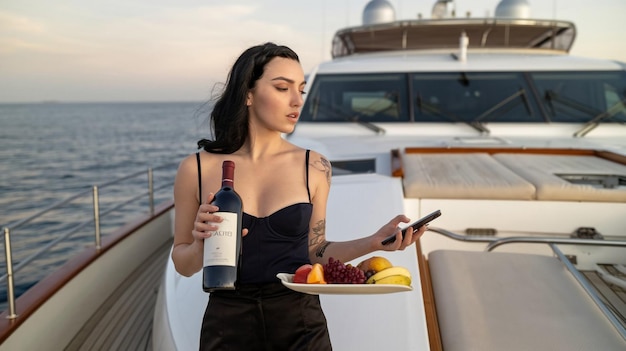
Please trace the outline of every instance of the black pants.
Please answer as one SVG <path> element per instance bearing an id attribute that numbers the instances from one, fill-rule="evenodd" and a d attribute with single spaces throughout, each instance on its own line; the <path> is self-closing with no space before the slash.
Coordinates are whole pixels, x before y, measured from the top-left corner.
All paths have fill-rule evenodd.
<path id="1" fill-rule="evenodd" d="M 239 287 L 236 291 L 220 291 L 211 293 L 202 326 L 200 344 L 200 350 L 260 351 L 314 350 L 319 351 L 332 350 L 325 317 L 321 308 L 319 296 L 300 293 L 288 289 L 279 283 Z"/>

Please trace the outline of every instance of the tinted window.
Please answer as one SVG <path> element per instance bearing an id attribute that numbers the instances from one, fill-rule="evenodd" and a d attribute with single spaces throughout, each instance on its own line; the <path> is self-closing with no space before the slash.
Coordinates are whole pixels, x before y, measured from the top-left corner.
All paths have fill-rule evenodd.
<path id="1" fill-rule="evenodd" d="M 318 75 L 308 93 L 307 101 L 303 109 L 301 119 L 307 121 L 354 121 L 358 120 L 370 122 L 407 122 L 409 115 L 406 102 L 407 92 L 406 74 L 379 74 L 361 75 Z"/>
<path id="2" fill-rule="evenodd" d="M 510 122 L 514 121 L 539 122 L 543 120 L 537 109 L 532 103 L 530 94 L 532 92 L 521 73 L 470 73 L 461 73 L 414 74 L 412 79 L 415 105 L 415 122 L 438 122 L 442 121 L 453 122 Z"/>
<path id="3" fill-rule="evenodd" d="M 533 73 L 531 76 L 538 90 L 541 102 L 551 121 L 558 122 L 569 122 L 584 123 L 605 113 L 606 115 L 601 122 L 626 122 L 626 109 L 624 103 L 626 96 L 626 72 L 550 72 L 548 73 Z"/>

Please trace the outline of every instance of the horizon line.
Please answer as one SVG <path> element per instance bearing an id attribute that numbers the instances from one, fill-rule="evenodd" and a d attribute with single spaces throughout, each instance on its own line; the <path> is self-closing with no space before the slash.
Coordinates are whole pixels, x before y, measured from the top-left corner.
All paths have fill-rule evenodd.
<path id="1" fill-rule="evenodd" d="M 41 100 L 37 101 L 0 101 L 0 105 L 45 105 L 68 104 L 110 104 L 112 103 L 119 104 L 130 103 L 128 104 L 139 103 L 198 103 L 202 104 L 211 102 L 211 100 L 87 100 L 83 101 L 77 100 Z"/>

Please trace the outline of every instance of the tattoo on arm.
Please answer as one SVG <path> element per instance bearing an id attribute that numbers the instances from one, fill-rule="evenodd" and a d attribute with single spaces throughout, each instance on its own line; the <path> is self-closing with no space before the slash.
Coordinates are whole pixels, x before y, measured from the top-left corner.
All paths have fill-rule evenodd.
<path id="1" fill-rule="evenodd" d="M 331 164 L 328 160 L 323 157 L 321 157 L 319 161 L 312 162 L 312 166 L 316 169 L 321 171 L 325 173 L 327 181 L 330 187 L 331 181 Z"/>
<path id="2" fill-rule="evenodd" d="M 322 257 L 326 249 L 331 243 L 325 240 L 325 219 L 321 219 L 323 220 L 318 221 L 315 226 L 311 229 L 313 233 L 313 237 L 310 240 L 309 246 L 318 246 L 315 255 L 318 257 Z"/>
<path id="3" fill-rule="evenodd" d="M 322 219 L 317 222 L 311 230 L 312 230 L 313 234 L 313 236 L 310 240 L 310 246 L 316 246 L 323 243 L 325 240 L 325 219 Z"/>
<path id="4" fill-rule="evenodd" d="M 325 249 L 332 243 L 327 241 L 319 247 L 315 255 L 320 258 L 324 256 Z"/>

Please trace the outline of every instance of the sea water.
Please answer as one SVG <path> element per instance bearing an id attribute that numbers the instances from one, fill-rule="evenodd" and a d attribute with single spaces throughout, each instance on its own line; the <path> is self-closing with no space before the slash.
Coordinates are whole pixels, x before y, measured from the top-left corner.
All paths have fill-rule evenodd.
<path id="1" fill-rule="evenodd" d="M 72 230 L 78 223 L 93 219 L 92 198 L 88 196 L 81 200 L 73 201 L 26 225 L 11 229 L 13 224 L 77 193 L 90 191 L 91 187 L 134 173 L 162 166 L 154 171 L 154 187 L 165 186 L 165 190 L 157 193 L 156 203 L 172 198 L 171 186 L 178 164 L 183 157 L 196 151 L 196 141 L 209 136 L 208 107 L 204 102 L 186 102 L 182 103 L 74 103 L 0 104 L 0 227 L 10 228 L 13 264 L 17 265 L 57 238 Z M 94 227 L 92 223 L 73 234 L 61 244 L 55 245 L 40 259 L 33 261 L 14 274 L 16 292 L 18 296 L 43 277 L 62 265 L 69 257 L 95 242 Z M 148 190 L 147 174 L 101 190 L 100 212 L 127 198 L 130 194 Z M 144 200 L 131 204 L 119 211 L 101 218 L 103 235 L 132 219 L 140 211 L 149 209 L 147 195 Z M 6 308 L 7 277 L 0 281 L 0 311 Z M 4 251 L 0 260 L 0 276 L 7 275 Z"/>

